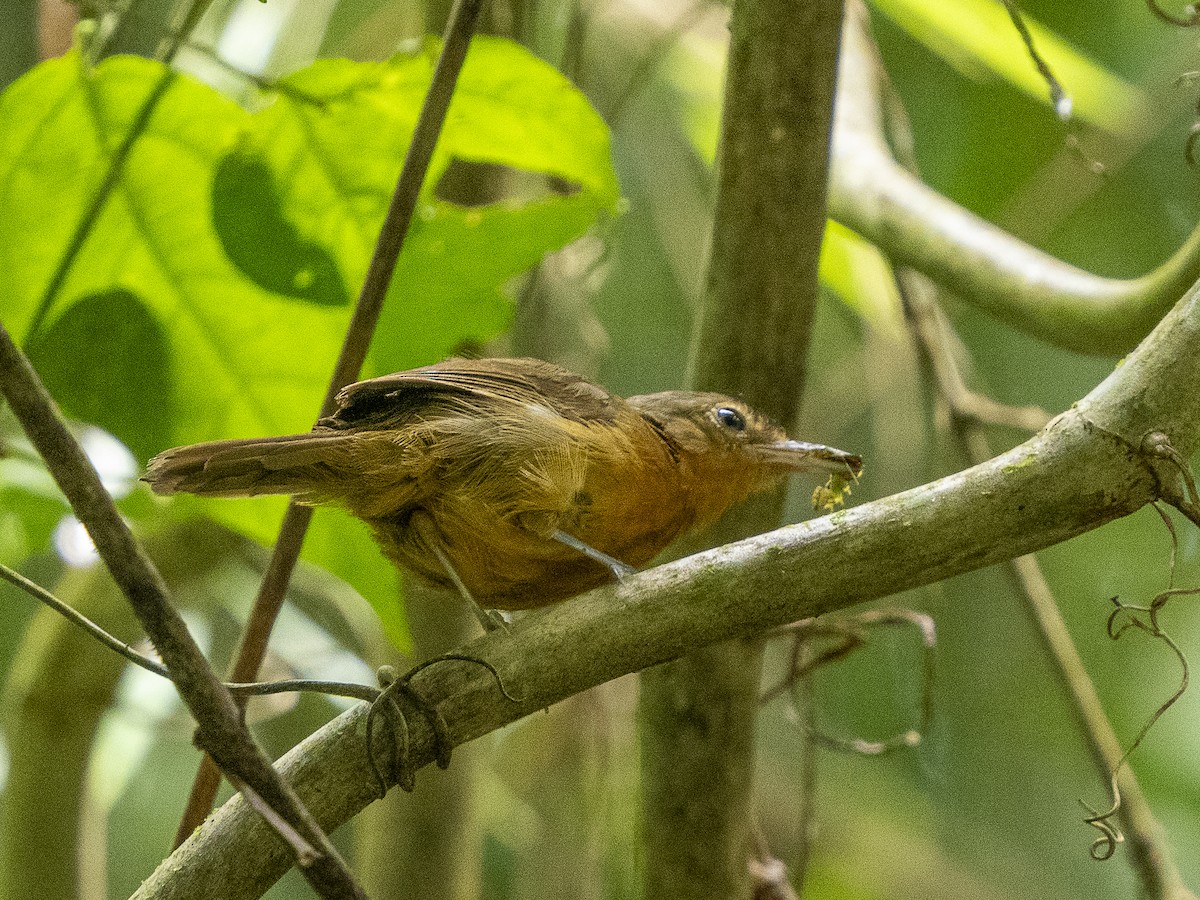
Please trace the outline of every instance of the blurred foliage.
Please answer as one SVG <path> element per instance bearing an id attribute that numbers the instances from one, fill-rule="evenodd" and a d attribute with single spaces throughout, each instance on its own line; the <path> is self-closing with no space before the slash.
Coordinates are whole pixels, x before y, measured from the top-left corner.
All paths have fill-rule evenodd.
<path id="1" fill-rule="evenodd" d="M 109 428 L 142 459 L 170 443 L 301 430 L 311 425 L 429 72 L 432 48 L 421 35 L 441 31 L 446 3 L 218 2 L 199 34 L 216 50 L 253 47 L 266 72 L 293 72 L 272 95 L 190 48 L 183 63 L 239 102 L 183 74 L 175 78 L 137 143 L 122 180 L 53 303 L 38 314 L 41 294 L 124 133 L 162 71 L 154 62 L 118 56 L 90 69 L 76 54 L 40 65 L 0 98 L 0 260 L 6 275 L 0 319 L 24 341 L 70 416 Z M 407 367 L 498 335 L 510 319 L 508 296 L 588 296 L 609 340 L 600 378 L 621 394 L 680 386 L 689 351 L 692 310 L 703 285 L 725 38 L 723 4 L 602 0 L 582 5 L 494 0 L 488 26 L 529 49 L 494 39 L 477 42 L 371 360 L 371 374 Z M 912 121 L 923 175 L 939 191 L 1044 249 L 1098 274 L 1139 275 L 1168 257 L 1200 215 L 1200 190 L 1182 155 L 1198 89 L 1174 80 L 1195 66 L 1193 38 L 1152 18 L 1140 0 L 1105 5 L 1026 0 L 1036 39 L 1073 99 L 1086 151 L 1111 173 L 1097 179 L 1070 150 L 1022 45 L 999 4 L 953 0 L 878 0 L 874 25 L 885 63 Z M 1092 862 L 1077 800 L 1107 805 L 1106 782 L 1092 766 L 1009 577 L 997 568 L 888 600 L 930 612 L 939 628 L 936 724 L 917 750 L 869 760 L 821 751 L 817 760 L 816 835 L 805 896 L 817 898 L 1126 898 L 1137 892 L 1123 849 L 1107 864 Z M 480 823 L 485 897 L 549 897 L 570 868 L 597 898 L 636 897 L 638 800 L 630 681 L 483 740 Z M 831 292 L 819 315 L 800 436 L 862 451 L 870 472 L 852 499 L 865 501 L 963 467 L 927 392 L 875 250 L 831 226 L 822 275 Z M 1114 645 L 1103 633 L 1111 595 L 1144 602 L 1168 583 L 1169 537 L 1151 510 L 1041 554 L 1052 585 L 1119 733 L 1128 739 L 1177 682 L 1175 658 L 1135 634 Z M 125 897 L 165 852 L 195 760 L 184 718 L 139 681 L 106 717 L 117 745 L 139 747 L 118 773 L 112 742 L 94 751 L 91 795 L 103 798 L 92 839 L 108 845 L 108 897 Z M 951 309 L 971 385 L 1005 401 L 1063 410 L 1103 378 L 1116 362 L 1053 350 L 955 302 Z M 880 737 L 910 723 L 920 678 L 911 635 L 880 633 L 848 660 L 815 676 L 820 721 L 832 732 Z M 1158 724 L 1133 761 L 1190 885 L 1200 887 L 1200 772 L 1195 763 L 1197 697 L 1191 693 Z M 382 627 L 339 581 L 308 568 L 292 597 L 304 610 L 279 624 L 280 666 L 334 674 Z M 65 509 L 7 421 L 0 418 L 0 558 L 53 585 L 62 568 L 47 544 Z M 769 847 L 787 863 L 798 859 L 803 739 L 785 701 L 765 708 L 761 730 L 761 813 Z M 321 511 L 306 544 L 307 556 L 373 600 L 400 639 L 393 576 L 365 535 L 340 514 Z M 184 600 L 215 659 L 227 660 L 262 564 L 256 549 L 239 542 Z M 275 501 L 155 502 L 137 490 L 121 503 L 144 533 L 201 513 L 265 542 L 273 538 L 280 506 Z M 433 188 L 452 158 L 505 167 L 506 196 L 483 206 L 456 205 Z M 509 280 L 589 229 L 607 248 L 567 279 Z M 273 752 L 285 750 L 331 713 L 327 701 L 309 699 L 258 728 Z M 11 667 L 31 602 L 8 595 L 0 631 L 0 671 Z M 1181 524 L 1177 584 L 1196 583 L 1200 535 Z M 1193 654 L 1200 617 L 1183 601 L 1167 613 L 1174 637 Z M 145 4 L 132 38 L 155 33 L 162 4 Z M 12 6 L 0 4 L 0 33 L 29 37 Z M 278 900 L 309 895 L 292 875 L 269 894 Z M 797 484 L 791 515 L 802 518 L 812 484 Z M 361 59 L 313 61 L 300 46 Z M 1022 436 L 995 432 L 997 449 Z M 558 872 L 538 847 L 554 847 Z"/>

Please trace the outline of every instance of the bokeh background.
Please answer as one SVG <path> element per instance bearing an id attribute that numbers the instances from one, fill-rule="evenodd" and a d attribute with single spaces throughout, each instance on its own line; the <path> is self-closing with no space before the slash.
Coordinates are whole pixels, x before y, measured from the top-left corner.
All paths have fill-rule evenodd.
<path id="1" fill-rule="evenodd" d="M 934 721 L 918 747 L 874 759 L 817 750 L 815 796 L 802 794 L 805 742 L 793 708 L 778 700 L 761 714 L 760 808 L 766 842 L 780 859 L 795 864 L 805 814 L 816 828 L 803 896 L 817 898 L 1126 898 L 1138 892 L 1124 849 L 1104 863 L 1092 861 L 1080 799 L 1100 809 L 1109 805 L 1107 780 L 1095 770 L 1010 575 L 998 567 L 879 603 L 922 610 L 938 624 Z M 1108 168 L 1098 177 L 1069 148 L 1015 32 L 990 0 L 879 0 L 870 13 L 885 64 L 911 118 L 922 175 L 940 192 L 1041 248 L 1096 274 L 1133 278 L 1159 265 L 1197 224 L 1200 176 L 1184 159 L 1200 85 L 1184 76 L 1196 63 L 1196 35 L 1158 20 L 1137 0 L 1097 4 L 1026 0 L 1023 11 L 1063 45 L 1085 153 Z M 710 225 L 727 6 L 674 0 L 491 3 L 486 30 L 518 40 L 574 80 L 609 125 L 622 209 L 509 290 L 521 303 L 512 329 L 485 350 L 550 355 L 626 394 L 683 386 Z M 636 680 L 629 677 L 487 738 L 460 756 L 472 802 L 448 811 L 473 846 L 455 862 L 466 896 L 631 898 L 639 894 Z M 852 496 L 857 503 L 929 480 L 965 465 L 926 386 L 896 300 L 867 252 L 831 260 L 810 354 L 811 376 L 796 436 L 862 452 L 868 475 Z M 103 710 L 94 746 L 62 766 L 88 766 L 85 845 L 45 851 L 83 859 L 81 895 L 127 897 L 167 852 L 196 763 L 188 719 L 166 684 L 130 670 L 112 694 L 90 699 Z M 1168 650 L 1137 633 L 1113 643 L 1104 633 L 1111 597 L 1143 603 L 1168 585 L 1172 543 L 1157 514 L 1145 511 L 1039 555 L 1055 594 L 1118 733 L 1127 741 L 1179 682 L 1179 664 Z M 184 49 L 179 65 L 238 97 L 247 83 L 230 67 L 271 79 L 302 67 L 318 55 L 380 60 L 424 33 L 440 33 L 448 4 L 413 0 L 243 0 L 216 3 L 195 36 L 200 49 Z M 190 513 L 170 514 L 129 481 L 146 461 L 96 436 L 96 457 L 125 472 L 127 507 L 176 585 L 190 622 L 215 661 L 227 661 L 265 559 L 262 548 Z M 272 672 L 364 679 L 392 652 L 372 610 L 342 582 L 310 566 L 302 569 L 273 643 Z M 1118 361 L 1068 352 L 1021 335 L 958 302 L 947 308 L 961 338 L 961 358 L 972 386 L 1004 401 L 1060 412 L 1091 389 Z M 916 633 L 881 629 L 853 656 L 813 676 L 818 721 L 831 733 L 878 738 L 912 726 L 921 696 L 921 652 Z M 1199 700 L 1189 692 L 1156 726 L 1132 761 L 1188 883 L 1200 886 Z M 6 560 L 76 603 L 93 602 L 109 588 L 78 547 L 51 492 L 25 491 L 0 511 Z M 0 663 L 11 708 L 34 669 L 50 684 L 36 695 L 66 710 L 89 691 L 93 672 L 68 653 L 54 666 L 37 665 L 33 602 L 5 588 L 0 603 Z M 0 0 L 0 78 L 10 80 L 70 39 L 70 17 L 54 7 Z M 308 697 L 254 708 L 257 734 L 280 754 L 338 711 L 325 699 Z M 172 12 L 166 0 L 146 0 L 121 41 L 130 52 L 151 52 Z M 383 886 L 389 864 L 355 823 L 336 835 L 340 845 Z M 1199 583 L 1197 531 L 1180 522 L 1175 583 Z M 1196 652 L 1199 616 L 1185 598 L 1164 616 L 1184 652 Z M 788 513 L 794 521 L 810 515 L 808 483 L 796 483 Z M 268 894 L 276 900 L 309 895 L 292 874 Z M 425 885 L 379 887 L 372 896 L 429 896 Z M 12 735 L 0 734 L 0 804 L 5 786 Z M 27 487 L 37 475 L 10 464 L 0 478 Z M 1020 433 L 996 430 L 996 449 L 1021 441 Z M 477 190 L 479 173 L 466 172 L 456 190 Z M 422 771 L 419 788 L 454 775 Z M 447 871 L 429 870 L 429 885 L 451 878 Z"/>

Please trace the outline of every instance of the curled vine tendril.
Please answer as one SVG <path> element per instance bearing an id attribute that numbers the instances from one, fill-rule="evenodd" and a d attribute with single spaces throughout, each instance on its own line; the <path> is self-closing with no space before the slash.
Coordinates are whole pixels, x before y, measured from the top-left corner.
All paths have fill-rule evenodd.
<path id="1" fill-rule="evenodd" d="M 1106 812 L 1099 812 L 1082 800 L 1081 804 L 1089 814 L 1084 819 L 1085 823 L 1097 829 L 1100 833 L 1091 846 L 1091 858 L 1101 861 L 1111 858 L 1124 837 L 1114 820 L 1122 805 L 1118 782 L 1120 771 L 1156 723 L 1186 692 L 1190 679 L 1189 663 L 1181 648 L 1159 622 L 1160 613 L 1174 597 L 1200 595 L 1200 588 L 1169 588 L 1156 596 L 1147 607 L 1124 604 L 1118 597 L 1111 598 L 1114 608 L 1107 619 L 1106 630 L 1110 639 L 1117 640 L 1130 630 L 1139 630 L 1164 643 L 1178 659 L 1181 669 L 1179 685 L 1172 695 L 1159 706 L 1144 723 L 1131 744 L 1118 761 L 1111 774 L 1112 805 Z"/>
<path id="2" fill-rule="evenodd" d="M 1162 489 L 1163 498 L 1185 515 L 1194 523 L 1200 526 L 1200 492 L 1188 461 L 1172 444 L 1168 436 L 1161 432 L 1153 431 L 1146 434 L 1142 440 L 1142 450 L 1150 455 L 1169 462 L 1175 469 L 1183 484 L 1183 490 L 1179 489 L 1178 484 L 1165 484 Z M 1196 127 L 1200 133 L 1200 123 Z M 1174 541 L 1174 532 L 1172 527 L 1172 535 Z"/>
<path id="3" fill-rule="evenodd" d="M 1195 4 L 1190 3 L 1184 6 L 1183 10 L 1184 16 L 1177 16 L 1163 9 L 1156 0 L 1146 0 L 1149 11 L 1156 17 L 1169 24 L 1184 28 L 1195 26 L 1200 20 L 1200 15 Z"/>
<path id="4" fill-rule="evenodd" d="M 492 675 L 504 697 L 515 704 L 524 699 L 511 694 L 496 666 L 486 660 L 470 655 L 450 653 L 427 660 L 398 676 L 392 666 L 381 667 L 377 674 L 380 688 L 368 710 L 365 727 L 365 740 L 368 764 L 376 781 L 381 798 L 387 794 L 388 776 L 406 792 L 411 792 L 415 785 L 415 773 L 410 760 L 410 734 L 408 724 L 397 697 L 405 697 L 425 718 L 433 731 L 435 758 L 439 768 L 446 769 L 450 764 L 453 745 L 448 724 L 439 710 L 411 686 L 412 679 L 423 670 L 440 663 L 455 661 L 470 663 L 484 668 Z M 388 743 L 388 762 L 386 771 L 380 767 L 374 749 L 374 728 L 381 717 L 393 737 Z"/>
<path id="5" fill-rule="evenodd" d="M 832 749 L 864 755 L 880 755 L 900 748 L 918 746 L 932 719 L 935 666 L 936 628 L 932 618 L 923 613 L 902 609 L 870 610 L 849 620 L 828 622 L 806 619 L 785 627 L 781 632 L 793 635 L 788 670 L 780 681 L 765 691 L 759 699 L 764 704 L 785 692 L 790 694 L 793 709 L 813 740 Z M 919 725 L 880 740 L 830 735 L 816 727 L 811 716 L 800 715 L 799 709 L 807 704 L 801 695 L 810 675 L 819 667 L 841 660 L 868 643 L 867 630 L 877 627 L 915 627 L 922 636 L 923 658 L 921 706 Z M 814 649 L 812 643 L 815 638 L 835 639 L 833 646 Z"/>

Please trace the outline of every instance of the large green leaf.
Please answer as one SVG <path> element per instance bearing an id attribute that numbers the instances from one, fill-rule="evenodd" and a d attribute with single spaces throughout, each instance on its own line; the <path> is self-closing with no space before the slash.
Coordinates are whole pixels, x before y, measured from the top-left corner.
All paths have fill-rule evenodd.
<path id="1" fill-rule="evenodd" d="M 143 59 L 117 56 L 91 69 L 74 53 L 38 66 L 0 97 L 0 263 L 7 275 L 0 293 L 0 321 L 30 347 L 66 410 L 107 427 L 143 455 L 171 443 L 305 431 L 314 419 L 424 96 L 438 50 L 431 41 L 418 52 L 371 64 L 324 60 L 288 78 L 265 109 L 252 115 L 198 82 Z M 605 126 L 585 98 L 554 70 L 516 45 L 497 39 L 477 39 L 470 51 L 385 313 L 373 365 L 392 370 L 435 360 L 465 341 L 492 338 L 508 324 L 509 306 L 501 291 L 505 281 L 581 234 L 619 199 Z M 395 624 L 395 577 L 361 528 L 321 515 L 305 555 L 345 576 Z M 567 183 L 474 209 L 435 199 L 432 187 L 453 158 L 523 169 Z M 152 93 L 162 94 L 140 130 L 118 179 L 51 305 L 41 299 L 73 235 Z M 199 507 L 244 532 L 269 541 L 279 520 L 268 505 L 252 501 L 216 501 Z"/>
<path id="2" fill-rule="evenodd" d="M 472 42 L 381 322 L 374 363 L 377 371 L 399 370 L 446 355 L 465 340 L 485 340 L 506 326 L 509 310 L 498 291 L 509 278 L 530 268 L 547 252 L 581 235 L 602 211 L 614 211 L 619 194 L 610 159 L 608 130 L 588 102 L 562 75 L 510 41 L 481 37 Z M 302 239 L 329 245 L 351 284 L 360 282 L 396 172 L 386 161 L 401 158 L 432 74 L 437 48 L 432 42 L 415 54 L 368 66 L 343 60 L 323 60 L 282 82 L 279 101 L 257 116 L 240 152 L 258 158 L 271 173 L 281 201 L 280 219 L 292 223 Z M 573 186 L 568 193 L 547 192 L 470 209 L 435 198 L 432 189 L 452 158 L 549 174 Z"/>
<path id="3" fill-rule="evenodd" d="M 161 397 L 147 412 L 156 419 L 142 424 L 179 442 L 211 437 L 272 433 L 304 425 L 316 407 L 313 387 L 322 383 L 336 351 L 345 313 L 291 301 L 257 288 L 234 267 L 213 234 L 211 208 L 213 172 L 247 126 L 248 114 L 208 88 L 141 58 L 117 57 L 90 71 L 75 54 L 38 66 L 0 99 L 0 204 L 8 213 L 0 219 L 0 260 L 13 275 L 6 281 L 0 313 L 11 332 L 22 339 L 71 232 L 110 166 L 113 152 L 161 77 L 172 81 L 131 151 L 117 188 L 112 192 L 34 342 L 44 363 L 52 355 L 105 356 L 106 344 L 47 346 L 46 331 L 87 297 L 118 294 L 140 300 L 164 330 L 169 345 L 171 397 Z M 103 395 L 85 381 L 60 397 L 66 407 L 86 406 L 106 425 L 120 424 L 121 410 L 136 400 L 148 362 L 130 354 Z M 130 445 L 139 442 L 127 427 L 113 428 Z"/>

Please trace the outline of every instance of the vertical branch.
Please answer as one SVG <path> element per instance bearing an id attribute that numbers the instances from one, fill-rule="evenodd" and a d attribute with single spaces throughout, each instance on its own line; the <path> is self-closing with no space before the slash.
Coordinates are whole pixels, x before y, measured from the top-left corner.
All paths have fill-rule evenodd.
<path id="1" fill-rule="evenodd" d="M 711 258 L 689 386 L 736 393 L 785 424 L 794 422 L 805 377 L 805 360 L 817 295 L 817 267 L 825 220 L 825 194 L 833 94 L 842 10 L 841 0 L 736 0 L 733 11 L 719 159 L 719 180 Z M 761 655 L 758 643 L 736 642 L 712 647 L 646 673 L 642 680 L 643 776 L 646 823 L 646 898 L 750 897 L 753 760 Z M 722 543 L 779 524 L 783 491 L 740 506 L 706 536 L 706 544 Z"/>
<path id="2" fill-rule="evenodd" d="M 338 391 L 356 378 L 364 362 L 440 134 L 484 0 L 457 0 L 446 28 L 442 49 L 372 256 L 358 300 L 321 409 L 321 416 L 333 412 Z M 266 653 L 270 633 L 280 610 L 312 516 L 312 509 L 292 503 L 288 505 L 264 580 L 257 595 L 230 676 L 235 682 L 253 681 Z M 210 760 L 202 760 L 176 838 L 177 847 L 209 814 L 220 782 Z"/>

